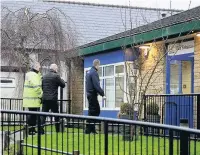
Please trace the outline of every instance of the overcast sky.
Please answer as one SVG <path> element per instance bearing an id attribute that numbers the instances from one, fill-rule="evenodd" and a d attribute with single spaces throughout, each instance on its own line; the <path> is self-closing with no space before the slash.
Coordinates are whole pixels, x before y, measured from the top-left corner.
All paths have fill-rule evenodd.
<path id="1" fill-rule="evenodd" d="M 200 0 L 66 0 L 65 1 L 70 1 L 83 2 L 98 3 L 105 4 L 122 5 L 129 5 L 129 1 L 131 6 L 145 7 L 158 8 L 170 8 L 170 1 L 171 1 L 172 7 L 173 9 L 177 9 L 186 10 L 189 8 L 189 4 L 190 4 L 190 8 L 197 7 L 195 6 L 200 6 Z M 60 1 L 58 0 L 56 0 L 54 1 Z M 64 0 L 60 0 L 61 1 L 64 1 Z"/>

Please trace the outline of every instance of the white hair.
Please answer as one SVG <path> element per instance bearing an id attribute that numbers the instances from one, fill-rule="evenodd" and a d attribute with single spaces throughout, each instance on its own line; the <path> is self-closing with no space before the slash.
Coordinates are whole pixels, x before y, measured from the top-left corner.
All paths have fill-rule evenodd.
<path id="1" fill-rule="evenodd" d="M 55 71 L 57 70 L 58 66 L 55 64 L 51 64 L 50 66 L 50 70 L 51 69 Z"/>

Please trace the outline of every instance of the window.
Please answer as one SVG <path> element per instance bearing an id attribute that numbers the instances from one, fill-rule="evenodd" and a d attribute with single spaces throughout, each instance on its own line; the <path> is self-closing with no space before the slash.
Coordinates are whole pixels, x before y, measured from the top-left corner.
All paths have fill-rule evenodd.
<path id="1" fill-rule="evenodd" d="M 1 83 L 13 83 L 13 81 L 11 80 L 1 80 Z"/>
<path id="2" fill-rule="evenodd" d="M 1 77 L 0 82 L 1 80 L 0 85 L 2 88 L 14 88 L 15 86 L 15 78 L 11 78 Z"/>
<path id="3" fill-rule="evenodd" d="M 105 69 L 105 76 L 113 76 L 114 74 L 114 66 L 113 65 L 111 66 L 106 66 Z"/>
<path id="4" fill-rule="evenodd" d="M 102 107 L 106 106 L 104 105 L 104 101 L 103 101 L 101 96 L 99 94 L 98 96 L 98 100 L 101 107 Z M 103 79 L 100 79 L 100 85 L 103 90 L 104 88 Z"/>
<path id="5" fill-rule="evenodd" d="M 115 86 L 115 107 L 120 107 L 120 104 L 123 103 L 124 99 L 124 77 L 116 77 L 115 80 L 116 78 L 115 83 L 116 83 Z"/>
<path id="6" fill-rule="evenodd" d="M 101 87 L 104 91 L 105 92 L 106 100 L 104 101 L 101 96 L 98 96 L 98 100 L 100 104 L 101 108 L 107 108 L 111 109 L 120 107 L 120 104 L 124 102 L 125 90 L 124 92 L 125 83 L 124 85 L 125 80 L 124 75 L 124 63 L 118 63 L 120 64 L 116 64 L 101 66 L 98 71 L 98 72 L 100 79 L 100 83 Z M 85 104 L 86 109 L 88 106 L 87 96 L 85 95 L 85 100 L 84 102 Z M 88 68 L 86 69 L 85 70 L 85 77 L 86 75 L 86 71 L 90 69 Z M 86 85 L 85 88 L 85 93 L 86 95 Z"/>
<path id="7" fill-rule="evenodd" d="M 117 73 L 115 74 L 124 73 L 124 65 L 118 65 L 120 66 L 116 66 L 115 72 Z"/>
<path id="8" fill-rule="evenodd" d="M 103 75 L 103 67 L 100 67 L 98 71 L 99 77 L 102 77 Z"/>
<path id="9" fill-rule="evenodd" d="M 105 107 L 108 108 L 113 108 L 113 106 L 115 103 L 115 94 L 114 96 L 115 92 L 114 79 L 112 78 L 107 78 L 109 79 L 105 79 L 105 93 L 107 98 L 106 99 Z"/>

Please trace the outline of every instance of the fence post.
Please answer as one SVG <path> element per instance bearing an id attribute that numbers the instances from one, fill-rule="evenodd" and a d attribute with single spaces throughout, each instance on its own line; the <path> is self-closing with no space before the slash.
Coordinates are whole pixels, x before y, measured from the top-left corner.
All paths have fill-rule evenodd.
<path id="1" fill-rule="evenodd" d="M 180 134 L 180 155 L 189 155 L 189 134 L 187 132 L 181 131 Z"/>
<path id="2" fill-rule="evenodd" d="M 9 134 L 10 136 L 10 131 L 5 131 L 4 138 L 4 149 L 5 151 L 8 147 L 9 148 L 10 143 L 10 139 Z"/>
<path id="3" fill-rule="evenodd" d="M 143 94 L 143 98 L 144 110 L 144 121 L 146 121 L 146 96 L 147 95 Z"/>
<path id="4" fill-rule="evenodd" d="M 27 123 L 24 127 L 23 132 L 23 138 L 24 140 L 27 136 L 28 138 L 29 129 Z"/>
<path id="5" fill-rule="evenodd" d="M 10 132 L 11 131 L 5 131 L 4 138 L 4 151 L 8 148 L 9 150 L 10 140 L 10 136 L 9 138 Z"/>
<path id="6" fill-rule="evenodd" d="M 37 136 L 38 140 L 38 155 L 41 155 L 41 120 L 40 115 L 37 115 L 37 118 L 38 122 L 37 120 L 38 124 L 38 138 Z"/>
<path id="7" fill-rule="evenodd" d="M 75 151 L 77 150 L 73 151 L 73 155 L 79 155 L 80 153 L 80 151 Z"/>
<path id="8" fill-rule="evenodd" d="M 60 87 L 60 113 L 63 113 L 63 89 L 64 88 Z"/>
<path id="9" fill-rule="evenodd" d="M 68 114 L 71 114 L 71 100 L 69 98 L 68 103 Z"/>
<path id="10" fill-rule="evenodd" d="M 63 89 L 64 88 L 60 87 L 60 113 L 63 113 Z M 59 129 L 61 133 L 62 132 L 64 131 L 64 120 L 62 119 L 60 120 L 59 121 L 59 127 L 60 125 Z"/>
<path id="11" fill-rule="evenodd" d="M 62 117 L 59 121 L 59 132 L 64 132 L 65 124 L 65 122 L 63 118 Z"/>
<path id="12" fill-rule="evenodd" d="M 108 122 L 106 121 L 104 121 L 104 132 L 105 134 L 104 139 L 104 143 L 105 147 L 104 150 L 104 155 L 108 155 Z"/>
<path id="13" fill-rule="evenodd" d="M 22 143 L 25 141 L 21 140 L 17 140 L 17 155 L 23 155 L 23 148 Z"/>
<path id="14" fill-rule="evenodd" d="M 8 99 L 11 101 L 9 102 L 10 106 L 9 109 L 12 110 L 11 107 L 12 105 L 11 104 L 12 100 L 11 102 L 12 99 Z"/>
<path id="15" fill-rule="evenodd" d="M 200 129 L 200 94 L 198 94 L 197 97 L 197 129 Z"/>
<path id="16" fill-rule="evenodd" d="M 146 96 L 147 95 L 143 94 L 143 99 L 144 113 L 144 121 L 145 123 L 147 118 L 146 117 Z M 147 134 L 148 132 L 148 127 L 144 127 L 144 134 Z"/>
<path id="17" fill-rule="evenodd" d="M 101 125 L 101 129 L 100 129 L 102 134 L 104 134 L 105 133 L 104 128 L 105 130 L 104 126 L 104 122 L 102 120 Z"/>
<path id="18" fill-rule="evenodd" d="M 173 155 L 173 130 L 169 130 L 169 154 L 172 155 Z"/>

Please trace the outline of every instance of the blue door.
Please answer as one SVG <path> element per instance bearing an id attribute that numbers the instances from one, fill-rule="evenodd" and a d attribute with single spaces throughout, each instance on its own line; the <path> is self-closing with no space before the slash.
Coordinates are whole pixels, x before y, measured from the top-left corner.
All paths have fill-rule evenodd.
<path id="1" fill-rule="evenodd" d="M 165 118 L 164 119 L 165 124 L 167 124 L 179 126 L 180 124 L 180 119 L 188 119 L 189 123 L 189 127 L 193 128 L 193 97 L 189 95 L 189 94 L 193 93 L 194 85 L 193 87 L 194 73 L 193 74 L 194 66 L 194 59 L 193 54 L 195 53 L 186 53 L 188 54 L 184 54 L 172 56 L 167 56 L 167 60 L 166 85 L 166 90 L 167 94 L 171 94 L 170 95 L 166 97 L 164 109 L 165 109 L 164 113 Z"/>

